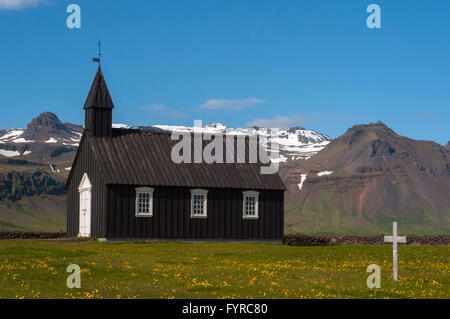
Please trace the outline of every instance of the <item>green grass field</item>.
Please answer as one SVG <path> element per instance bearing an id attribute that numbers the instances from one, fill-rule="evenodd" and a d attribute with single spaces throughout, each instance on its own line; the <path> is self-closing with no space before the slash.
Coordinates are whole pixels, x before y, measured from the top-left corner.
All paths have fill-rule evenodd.
<path id="1" fill-rule="evenodd" d="M 192 243 L 170 242 L 136 243 L 103 243 L 95 241 L 77 241 L 61 240 L 57 241 L 5 240 L 0 242 L 0 298 L 450 298 L 450 247 L 403 246 L 399 247 L 400 261 L 400 280 L 396 283 L 391 279 L 392 265 L 392 246 L 352 246 L 348 245 L 321 247 L 292 247 L 279 244 L 257 243 Z M 373 263 L 381 265 L 381 288 L 369 290 L 366 285 L 366 267 Z M 81 268 L 81 289 L 67 289 L 66 282 L 68 275 L 65 268 L 70 264 L 78 264 Z"/>

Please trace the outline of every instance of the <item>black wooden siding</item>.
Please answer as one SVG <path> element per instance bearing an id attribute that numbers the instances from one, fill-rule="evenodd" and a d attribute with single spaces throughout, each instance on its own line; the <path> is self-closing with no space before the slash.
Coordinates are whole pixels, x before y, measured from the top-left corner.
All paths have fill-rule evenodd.
<path id="1" fill-rule="evenodd" d="M 249 189 L 221 188 L 208 188 L 208 215 L 206 219 L 190 217 L 191 201 L 191 187 L 159 186 L 154 187 L 154 217 L 135 217 L 135 185 L 106 185 L 98 160 L 94 155 L 89 137 L 83 136 L 68 182 L 67 232 L 70 237 L 77 236 L 79 231 L 79 196 L 78 187 L 85 172 L 87 173 L 93 187 L 91 201 L 91 236 L 99 238 L 140 238 L 185 239 L 281 240 L 283 232 L 284 209 L 283 204 L 284 190 L 259 190 L 259 220 L 242 219 L 243 191 Z"/>
<path id="2" fill-rule="evenodd" d="M 108 195 L 107 232 L 107 238 L 144 238 L 167 239 L 213 239 L 236 240 L 281 240 L 283 233 L 283 220 L 284 210 L 283 203 L 284 191 L 261 191 L 259 195 L 259 218 L 255 220 L 242 218 L 243 197 L 242 190 L 234 189 L 209 189 L 207 197 L 208 213 L 207 218 L 191 218 L 191 193 L 189 188 L 175 187 L 154 187 L 153 217 L 135 217 L 135 188 L 127 185 L 108 185 L 107 190 Z"/>
<path id="3" fill-rule="evenodd" d="M 106 209 L 106 188 L 98 167 L 97 162 L 92 154 L 89 150 L 88 142 L 83 135 L 78 152 L 73 164 L 70 178 L 66 187 L 68 191 L 67 198 L 67 233 L 69 237 L 74 237 L 78 235 L 79 231 L 79 196 L 78 187 L 85 172 L 86 172 L 93 187 L 91 194 L 91 236 L 99 238 L 105 237 L 106 231 L 105 215 Z"/>
<path id="4" fill-rule="evenodd" d="M 104 109 L 88 108 L 85 113 L 85 121 L 87 132 L 90 136 L 107 137 L 112 137 L 112 113 L 111 109 Z"/>

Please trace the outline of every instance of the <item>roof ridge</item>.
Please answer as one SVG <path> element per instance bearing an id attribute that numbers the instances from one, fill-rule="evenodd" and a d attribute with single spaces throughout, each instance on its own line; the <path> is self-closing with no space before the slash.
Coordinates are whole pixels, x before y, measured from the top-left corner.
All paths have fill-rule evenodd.
<path id="1" fill-rule="evenodd" d="M 188 134 L 194 134 L 197 132 L 188 131 L 190 132 L 180 131 L 174 131 L 158 129 L 153 130 L 149 129 L 142 129 L 130 127 L 131 128 L 125 128 L 121 127 L 123 128 L 113 128 L 113 132 L 135 133 L 140 134 L 162 134 L 169 135 L 175 132 L 175 133 Z M 200 132 L 198 133 L 205 134 L 210 134 L 213 136 L 222 135 L 223 137 L 228 136 L 235 138 L 242 136 L 247 137 L 253 136 L 257 138 L 258 141 L 261 138 L 257 135 L 249 134 L 229 134 L 218 132 L 214 133 L 204 132 Z"/>
<path id="2" fill-rule="evenodd" d="M 142 134 L 142 133 L 151 134 L 169 134 L 173 133 L 171 131 L 163 130 L 149 130 L 151 129 L 146 130 L 135 128 L 112 128 L 113 132 L 135 133 Z"/>

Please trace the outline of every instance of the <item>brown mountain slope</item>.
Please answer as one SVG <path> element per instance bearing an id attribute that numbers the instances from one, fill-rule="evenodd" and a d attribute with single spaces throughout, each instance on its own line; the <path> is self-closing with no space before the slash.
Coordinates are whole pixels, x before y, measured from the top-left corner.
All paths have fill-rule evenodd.
<path id="1" fill-rule="evenodd" d="M 450 151 L 434 142 L 413 140 L 399 135 L 380 122 L 367 125 L 357 125 L 351 128 L 342 136 L 334 140 L 314 157 L 298 167 L 288 164 L 282 167 L 280 172 L 288 188 L 286 196 L 286 217 L 287 231 L 295 231 L 311 233 L 384 233 L 390 231 L 392 220 L 398 220 L 401 231 L 405 233 L 450 233 Z M 300 189 L 299 185 L 303 174 L 307 176 Z"/>
<path id="2" fill-rule="evenodd" d="M 37 117 L 32 119 L 32 121 L 28 124 L 26 129 L 21 137 L 27 140 L 41 141 L 45 142 L 45 139 L 52 138 L 65 139 L 69 141 L 76 136 L 78 131 L 76 131 L 60 121 L 57 116 L 53 113 L 49 112 L 43 112 Z M 78 136 L 76 139 L 79 140 Z"/>

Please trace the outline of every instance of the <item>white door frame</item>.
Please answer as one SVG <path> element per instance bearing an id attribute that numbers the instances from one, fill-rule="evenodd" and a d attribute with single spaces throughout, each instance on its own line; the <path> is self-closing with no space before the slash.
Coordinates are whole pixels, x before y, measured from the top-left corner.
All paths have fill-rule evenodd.
<path id="1" fill-rule="evenodd" d="M 78 189 L 79 193 L 79 232 L 78 237 L 91 237 L 91 203 L 92 195 L 91 197 L 92 185 L 86 173 L 83 176 Z"/>

